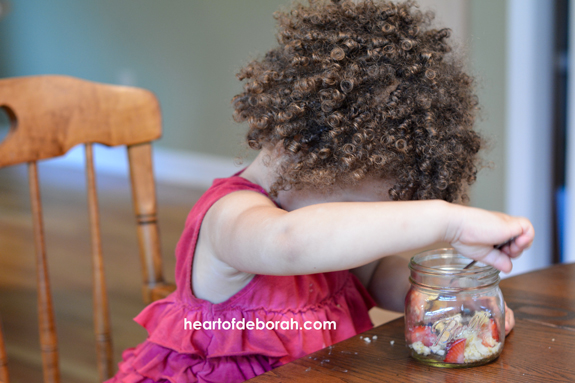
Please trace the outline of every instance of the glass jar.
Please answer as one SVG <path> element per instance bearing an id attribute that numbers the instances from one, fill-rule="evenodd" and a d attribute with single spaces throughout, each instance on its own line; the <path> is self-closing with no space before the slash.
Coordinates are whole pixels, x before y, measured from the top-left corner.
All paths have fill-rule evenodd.
<path id="1" fill-rule="evenodd" d="M 406 297 L 405 308 L 405 331 L 406 343 L 412 357 L 426 364 L 441 367 L 468 367 L 481 365 L 496 359 L 502 351 L 505 337 L 505 314 L 503 297 L 499 287 L 499 271 L 493 267 L 479 262 L 469 268 L 464 269 L 472 260 L 459 254 L 452 248 L 434 250 L 421 253 L 412 258 L 409 265 L 411 287 Z"/>

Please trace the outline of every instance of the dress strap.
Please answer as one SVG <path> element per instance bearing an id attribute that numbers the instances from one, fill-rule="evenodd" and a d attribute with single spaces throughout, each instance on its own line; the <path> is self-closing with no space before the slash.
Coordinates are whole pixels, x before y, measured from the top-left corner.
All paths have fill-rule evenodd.
<path id="1" fill-rule="evenodd" d="M 190 212 L 186 221 L 184 230 L 176 248 L 176 277 L 177 293 L 180 299 L 190 298 L 193 300 L 198 299 L 193 296 L 191 286 L 191 282 L 193 259 L 198 239 L 201 226 L 204 218 L 210 208 L 221 198 L 233 192 L 243 190 L 254 191 L 262 194 L 269 198 L 269 194 L 260 186 L 240 176 L 242 170 L 230 178 L 216 179 L 213 184 L 200 198 L 193 207 Z"/>

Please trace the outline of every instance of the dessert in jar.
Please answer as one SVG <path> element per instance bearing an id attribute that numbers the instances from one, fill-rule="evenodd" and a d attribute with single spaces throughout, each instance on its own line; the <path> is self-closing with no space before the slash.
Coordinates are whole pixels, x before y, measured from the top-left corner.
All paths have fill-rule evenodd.
<path id="1" fill-rule="evenodd" d="M 418 254 L 411 259 L 409 266 L 411 287 L 406 297 L 405 308 L 405 331 L 406 343 L 412 357 L 423 363 L 440 367 L 468 367 L 481 365 L 496 359 L 502 351 L 505 337 L 504 331 L 505 319 L 504 302 L 499 286 L 499 271 L 491 266 L 479 262 L 468 268 L 465 268 L 472 260 L 459 254 L 453 249 L 439 249 Z"/>

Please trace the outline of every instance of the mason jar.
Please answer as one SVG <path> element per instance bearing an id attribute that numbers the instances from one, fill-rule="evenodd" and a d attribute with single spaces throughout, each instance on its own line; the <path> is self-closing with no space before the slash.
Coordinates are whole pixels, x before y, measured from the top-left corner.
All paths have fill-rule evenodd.
<path id="1" fill-rule="evenodd" d="M 409 262 L 411 287 L 406 297 L 405 308 L 405 332 L 406 344 L 413 358 L 426 364 L 439 367 L 468 367 L 481 365 L 496 359 L 502 351 L 505 338 L 505 313 L 503 297 L 499 287 L 499 271 L 491 266 L 478 262 L 467 268 L 472 260 L 459 254 L 454 249 L 446 248 L 419 253 Z"/>

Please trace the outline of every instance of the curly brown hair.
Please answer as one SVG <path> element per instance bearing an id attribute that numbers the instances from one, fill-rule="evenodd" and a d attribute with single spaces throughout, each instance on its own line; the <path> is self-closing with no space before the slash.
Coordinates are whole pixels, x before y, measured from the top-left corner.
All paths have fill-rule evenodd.
<path id="1" fill-rule="evenodd" d="M 401 3 L 370 1 L 310 1 L 309 5 L 297 4 L 288 12 L 276 12 L 279 46 L 268 52 L 263 59 L 252 61 L 237 74 L 238 78 L 245 81 L 243 93 L 233 97 L 234 119 L 238 122 L 248 121 L 249 127 L 247 138 L 249 146 L 256 150 L 282 143 L 286 154 L 270 193 L 275 196 L 279 190 L 298 189 L 305 187 L 328 188 L 336 184 L 353 185 L 369 175 L 394 181 L 388 195 L 394 200 L 421 199 L 442 199 L 450 202 L 465 199 L 465 185 L 476 181 L 478 154 L 482 141 L 473 128 L 478 100 L 473 92 L 473 79 L 464 72 L 460 60 L 448 53 L 452 50 L 447 41 L 450 29 L 431 29 L 432 13 L 422 13 L 412 1 Z"/>

